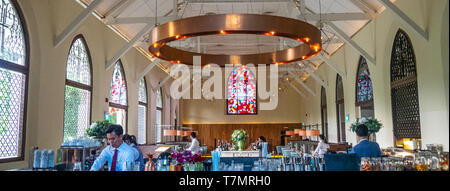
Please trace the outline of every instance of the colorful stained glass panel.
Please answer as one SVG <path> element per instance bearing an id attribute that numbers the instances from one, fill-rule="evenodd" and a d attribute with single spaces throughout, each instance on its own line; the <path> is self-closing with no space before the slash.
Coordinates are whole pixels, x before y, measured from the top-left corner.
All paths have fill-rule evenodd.
<path id="1" fill-rule="evenodd" d="M 364 58 L 361 58 L 359 66 L 357 82 L 357 102 L 365 102 L 373 100 L 373 87 L 371 79 L 371 75 L 366 61 Z"/>
<path id="2" fill-rule="evenodd" d="M 240 66 L 233 71 L 228 81 L 227 108 L 227 114 L 257 114 L 256 103 L 257 100 L 256 95 L 256 82 L 254 77 L 251 73 L 246 66 Z"/>
<path id="3" fill-rule="evenodd" d="M 117 62 L 115 66 L 112 80 L 111 85 L 110 102 L 118 104 L 125 106 L 127 105 L 127 93 L 126 84 L 122 68 L 120 62 Z"/>

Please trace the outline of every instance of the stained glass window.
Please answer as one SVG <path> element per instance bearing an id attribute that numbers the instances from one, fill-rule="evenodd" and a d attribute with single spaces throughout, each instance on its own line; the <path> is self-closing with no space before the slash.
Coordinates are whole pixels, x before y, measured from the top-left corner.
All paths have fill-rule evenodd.
<path id="1" fill-rule="evenodd" d="M 147 91 L 146 87 L 145 78 L 141 78 L 139 82 L 139 95 L 138 114 L 138 130 L 137 143 L 140 144 L 145 144 L 146 142 L 146 135 L 147 119 L 146 114 L 147 116 Z"/>
<path id="2" fill-rule="evenodd" d="M 126 83 L 123 70 L 122 65 L 120 61 L 119 61 L 115 64 L 111 86 L 110 102 L 126 106 L 127 104 L 127 90 Z"/>
<path id="3" fill-rule="evenodd" d="M 86 44 L 83 38 L 79 35 L 73 43 L 70 49 L 67 62 L 66 75 L 65 104 L 64 111 L 64 141 L 66 141 L 80 137 L 85 136 L 87 128 L 90 124 L 91 96 L 92 87 L 91 86 L 91 65 L 87 50 Z"/>
<path id="4" fill-rule="evenodd" d="M 111 87 L 109 104 L 110 122 L 114 124 L 118 124 L 122 126 L 125 133 L 127 132 L 127 112 L 128 108 L 127 103 L 127 91 L 125 75 L 123 69 L 120 59 L 115 65 L 112 79 L 111 83 Z"/>
<path id="5" fill-rule="evenodd" d="M 416 65 L 416 59 L 411 42 L 407 34 L 403 31 L 399 30 L 395 38 L 391 58 L 391 92 L 394 134 L 397 139 L 412 138 L 419 139 L 421 138 L 420 115 L 419 104 L 417 78 Z"/>
<path id="6" fill-rule="evenodd" d="M 358 70 L 357 77 L 357 103 L 366 102 L 373 100 L 373 88 L 371 79 L 371 75 L 366 60 L 362 57 L 361 57 Z"/>
<path id="7" fill-rule="evenodd" d="M 12 161 L 19 160 L 23 160 L 23 149 L 25 137 L 23 137 L 25 130 L 25 126 L 24 119 L 26 115 L 26 91 L 28 84 L 28 64 L 26 63 L 27 51 L 26 41 L 22 24 L 21 18 L 19 14 L 20 9 L 16 9 L 16 3 L 9 0 L 2 0 L 0 3 L 0 87 L 0 161 L 5 160 Z"/>
<path id="8" fill-rule="evenodd" d="M 162 91 L 161 89 L 157 89 L 156 94 L 156 119 L 155 124 L 156 128 L 156 142 L 158 142 L 158 143 L 162 141 L 162 126 L 161 128 L 162 122 L 162 113 L 163 109 L 162 98 Z"/>
<path id="9" fill-rule="evenodd" d="M 256 101 L 257 101 L 256 94 L 256 82 L 254 77 L 250 71 L 248 70 L 246 66 L 240 66 L 234 70 L 231 74 L 228 81 L 227 107 L 227 113 L 232 115 L 249 114 L 257 114 Z"/>

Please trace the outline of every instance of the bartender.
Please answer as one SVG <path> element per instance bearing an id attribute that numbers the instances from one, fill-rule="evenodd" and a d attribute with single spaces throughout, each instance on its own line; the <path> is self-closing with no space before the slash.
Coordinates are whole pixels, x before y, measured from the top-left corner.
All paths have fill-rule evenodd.
<path id="1" fill-rule="evenodd" d="M 103 149 L 99 157 L 95 160 L 93 165 L 89 171 L 97 171 L 101 169 L 106 162 L 108 162 L 108 167 L 109 171 L 119 171 L 132 170 L 130 169 L 123 169 L 129 167 L 125 164 L 130 164 L 135 161 L 135 153 L 132 147 L 126 144 L 123 140 L 123 130 L 122 126 L 118 125 L 110 125 L 106 131 L 106 133 L 109 145 Z"/>
<path id="2" fill-rule="evenodd" d="M 185 150 L 187 150 L 191 151 L 193 153 L 198 153 L 200 149 L 199 143 L 197 139 L 196 138 L 196 134 L 195 132 L 191 132 L 191 133 L 190 137 L 192 141 L 191 142 L 190 146 Z"/>

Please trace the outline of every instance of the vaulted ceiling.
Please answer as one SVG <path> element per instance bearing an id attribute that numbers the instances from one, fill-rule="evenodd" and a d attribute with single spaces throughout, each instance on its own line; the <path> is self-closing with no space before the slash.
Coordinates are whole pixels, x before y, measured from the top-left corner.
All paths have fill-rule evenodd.
<path id="1" fill-rule="evenodd" d="M 379 0 L 104 0 L 95 8 L 95 14 L 107 25 L 131 42 L 135 37 L 136 41 L 130 44 L 150 58 L 147 49 L 149 45 L 148 36 L 155 23 L 161 24 L 178 19 L 202 15 L 236 13 L 263 14 L 293 18 L 305 21 L 316 26 L 321 29 L 323 40 L 323 53 L 327 58 L 334 53 L 346 42 L 346 38 L 350 39 L 369 22 L 385 9 Z M 295 46 L 299 42 L 284 38 L 258 35 L 235 34 L 223 36 L 215 35 L 190 38 L 173 42 L 169 45 L 185 50 L 213 54 L 232 54 L 239 55 L 253 53 L 270 52 Z M 304 67 L 313 72 L 325 61 L 316 56 L 307 61 L 283 65 L 283 72 L 291 71 L 303 81 L 310 76 Z M 87 8 L 94 0 L 76 0 Z M 160 67 L 167 69 L 172 65 L 168 62 L 160 62 Z M 118 53 L 117 58 L 122 54 Z"/>

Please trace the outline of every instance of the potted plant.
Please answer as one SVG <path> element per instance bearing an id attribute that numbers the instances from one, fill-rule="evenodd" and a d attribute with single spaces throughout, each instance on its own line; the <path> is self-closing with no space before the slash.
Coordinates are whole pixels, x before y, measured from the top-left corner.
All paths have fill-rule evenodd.
<path id="1" fill-rule="evenodd" d="M 106 144 L 106 132 L 107 128 L 112 124 L 109 121 L 105 120 L 103 121 L 96 121 L 92 123 L 90 127 L 86 130 L 88 136 L 98 140 L 104 144 L 105 142 Z"/>
<path id="2" fill-rule="evenodd" d="M 350 129 L 353 131 L 351 132 L 355 132 L 358 125 L 363 124 L 367 126 L 368 127 L 369 135 L 369 140 L 372 135 L 375 136 L 376 133 L 381 129 L 382 125 L 377 119 L 370 118 L 366 118 L 362 117 L 364 118 L 357 118 L 354 123 L 351 124 Z"/>
<path id="3" fill-rule="evenodd" d="M 232 135 L 232 142 L 234 143 L 235 147 L 236 150 L 243 151 L 245 147 L 245 144 L 248 138 L 248 135 L 246 131 L 242 129 L 238 129 L 240 130 L 235 130 Z"/>

